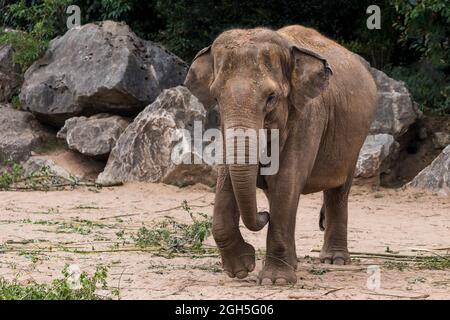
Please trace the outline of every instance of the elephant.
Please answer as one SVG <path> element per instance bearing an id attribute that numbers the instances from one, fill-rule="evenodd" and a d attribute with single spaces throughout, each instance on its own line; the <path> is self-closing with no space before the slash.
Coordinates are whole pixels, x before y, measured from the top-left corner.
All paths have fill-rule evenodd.
<path id="1" fill-rule="evenodd" d="M 239 218 L 250 231 L 259 231 L 267 224 L 266 256 L 261 270 L 258 275 L 258 283 L 295 284 L 297 280 L 297 262 L 295 236 L 296 216 L 301 195 L 323 191 L 323 197 L 320 222 L 324 229 L 324 241 L 319 258 L 322 263 L 341 265 L 350 263 L 347 239 L 348 199 L 357 159 L 374 117 L 377 99 L 377 88 L 365 62 L 360 57 L 313 29 L 294 24 L 277 30 L 267 28 L 233 29 L 225 31 L 216 38 L 211 45 L 199 51 L 193 60 L 185 80 L 184 84 L 207 109 L 219 108 L 220 130 L 239 128 L 258 130 L 264 128 L 279 129 L 279 169 L 276 174 L 261 176 L 259 164 L 223 164 L 219 166 L 214 206 L 212 234 L 220 252 L 224 271 L 232 278 L 244 278 L 255 269 L 255 248 L 245 241 L 239 230 Z M 262 188 L 268 199 L 269 212 L 257 212 L 256 187 Z"/>

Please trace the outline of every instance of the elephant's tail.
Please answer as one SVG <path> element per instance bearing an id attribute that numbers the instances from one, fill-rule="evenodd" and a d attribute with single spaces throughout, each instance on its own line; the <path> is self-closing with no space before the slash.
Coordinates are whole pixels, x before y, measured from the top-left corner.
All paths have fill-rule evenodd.
<path id="1" fill-rule="evenodd" d="M 319 223 L 319 227 L 321 231 L 324 231 L 325 229 L 324 225 L 325 219 L 325 207 L 323 204 L 322 207 L 320 211 Z"/>

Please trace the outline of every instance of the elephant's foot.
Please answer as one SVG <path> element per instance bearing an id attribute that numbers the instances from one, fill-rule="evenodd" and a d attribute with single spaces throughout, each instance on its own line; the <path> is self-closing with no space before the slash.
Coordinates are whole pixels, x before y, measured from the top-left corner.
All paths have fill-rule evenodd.
<path id="1" fill-rule="evenodd" d="M 328 249 L 324 246 L 321 251 L 319 258 L 322 263 L 338 265 L 346 265 L 350 264 L 351 261 L 349 253 L 347 248 L 343 249 Z"/>
<path id="2" fill-rule="evenodd" d="M 248 273 L 254 270 L 255 266 L 255 250 L 253 246 L 247 243 L 240 239 L 239 241 L 225 248 L 220 248 L 220 251 L 222 259 L 223 268 L 229 277 L 233 278 L 236 277 L 240 279 L 247 277 Z"/>
<path id="3" fill-rule="evenodd" d="M 271 258 L 268 258 L 258 276 L 258 284 L 277 284 L 281 285 L 290 284 L 295 284 L 297 281 L 297 276 L 295 272 L 297 266 L 297 262 L 290 263 L 281 259 L 280 260 Z"/>

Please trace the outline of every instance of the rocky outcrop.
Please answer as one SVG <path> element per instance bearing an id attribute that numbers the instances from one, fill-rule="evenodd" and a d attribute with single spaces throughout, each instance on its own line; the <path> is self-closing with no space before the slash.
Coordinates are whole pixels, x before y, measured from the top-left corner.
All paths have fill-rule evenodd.
<path id="1" fill-rule="evenodd" d="M 8 105 L 0 105 L 0 164 L 2 164 L 6 161 L 15 162 L 23 161 L 28 159 L 32 150 L 54 140 L 55 138 L 54 133 L 43 126 L 35 119 L 33 115 L 28 112 L 21 111 L 14 109 Z"/>
<path id="2" fill-rule="evenodd" d="M 163 89 L 172 87 L 183 83 L 187 70 L 187 65 L 180 59 L 155 43 L 138 38 L 126 24 L 109 21 L 97 22 L 70 29 L 66 34 L 51 41 L 48 49 L 44 56 L 30 67 L 25 74 L 20 96 L 23 106 L 34 113 L 40 120 L 61 127 L 68 118 L 83 115 L 87 116 L 104 112 L 128 116 L 137 114 L 157 97 Z"/>
<path id="3" fill-rule="evenodd" d="M 436 149 L 442 149 L 446 147 L 446 146 L 450 144 L 450 133 L 446 132 L 434 132 L 433 135 L 432 140 L 434 145 Z"/>
<path id="4" fill-rule="evenodd" d="M 431 164 L 421 171 L 407 186 L 427 190 L 432 192 L 436 192 L 445 195 L 450 196 L 450 145 L 448 145 Z"/>
<path id="5" fill-rule="evenodd" d="M 164 91 L 154 102 L 143 110 L 127 128 L 120 137 L 111 153 L 104 171 L 99 176 L 96 182 L 107 185 L 130 181 L 137 181 L 160 182 L 182 186 L 200 182 L 211 185 L 215 182 L 215 174 L 213 168 L 206 164 L 176 164 L 181 158 L 200 157 L 192 152 L 177 155 L 176 162 L 172 157 L 173 148 L 181 142 L 182 136 L 177 129 L 185 129 L 192 133 L 195 121 L 199 121 L 204 125 L 206 118 L 206 111 L 200 102 L 185 87 L 179 86 Z"/>
<path id="6" fill-rule="evenodd" d="M 116 115 L 102 114 L 99 114 L 89 117 L 76 117 L 66 120 L 64 127 L 58 132 L 57 137 L 65 140 L 69 148 L 77 151 L 85 155 L 100 158 L 107 158 L 113 147 L 115 146 L 116 142 L 129 124 L 131 120 Z"/>
<path id="7" fill-rule="evenodd" d="M 413 100 L 404 82 L 395 80 L 389 77 L 384 73 L 374 68 L 370 68 L 373 77 L 374 77 L 378 90 L 378 101 L 376 115 L 370 129 L 370 134 L 378 134 L 383 133 L 392 135 L 396 140 L 408 130 L 409 126 L 415 122 L 417 118 L 421 116 L 421 113 L 418 109 L 417 105 Z"/>
<path id="8" fill-rule="evenodd" d="M 20 66 L 14 63 L 13 58 L 14 50 L 11 45 L 0 45 L 0 102 L 8 102 L 18 90 L 22 82 L 21 70 Z"/>
<path id="9" fill-rule="evenodd" d="M 23 171 L 23 175 L 26 177 L 47 175 L 48 174 L 63 178 L 63 179 L 71 181 L 71 180 L 75 180 L 75 177 L 71 175 L 68 171 L 63 168 L 59 166 L 52 160 L 42 156 L 32 156 L 22 165 Z"/>
<path id="10" fill-rule="evenodd" d="M 366 139 L 362 148 L 361 149 L 356 166 L 355 177 L 369 178 L 379 176 L 379 174 L 385 171 L 389 168 L 390 163 L 395 157 L 399 147 L 393 136 L 388 134 L 377 134 L 375 135 L 369 135 Z"/>

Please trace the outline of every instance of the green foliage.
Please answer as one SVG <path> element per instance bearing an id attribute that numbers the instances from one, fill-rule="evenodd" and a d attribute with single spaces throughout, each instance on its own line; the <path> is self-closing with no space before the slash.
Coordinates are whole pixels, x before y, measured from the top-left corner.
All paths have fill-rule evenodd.
<path id="1" fill-rule="evenodd" d="M 74 187 L 82 183 L 76 178 L 71 176 L 66 178 L 55 175 L 48 166 L 43 166 L 30 173 L 31 174 L 25 176 L 22 166 L 16 163 L 11 164 L 7 161 L 3 164 L 7 167 L 0 172 L 0 190 L 48 190 L 51 188 L 58 188 L 68 186 Z M 85 182 L 84 185 L 88 185 Z"/>
<path id="2" fill-rule="evenodd" d="M 351 50 L 361 55 L 376 68 L 386 70 L 390 75 L 406 82 L 415 98 L 422 107 L 430 108 L 440 113 L 449 113 L 449 57 L 450 7 L 447 0 L 342 0 L 338 1 L 306 0 L 302 1 L 296 0 L 271 1 L 241 0 L 206 1 L 200 0 L 151 0 L 147 1 L 131 0 L 24 0 L 12 1 L 0 0 L 0 24 L 23 32 L 0 32 L 0 43 L 13 43 L 17 49 L 15 60 L 25 69 L 43 53 L 49 40 L 65 32 L 65 7 L 70 4 L 77 5 L 81 8 L 81 24 L 108 19 L 125 22 L 142 38 L 158 41 L 185 60 L 190 61 L 200 49 L 209 45 L 218 34 L 229 28 L 265 26 L 275 29 L 292 24 L 300 24 L 315 28 L 327 36 L 337 40 Z M 381 30 L 370 30 L 366 28 L 367 10 L 368 5 L 378 5 L 381 10 Z"/>
<path id="3" fill-rule="evenodd" d="M 64 32 L 66 27 L 66 18 L 65 11 L 68 5 L 69 5 L 73 2 L 69 0 L 34 0 L 30 1 L 20 0 L 8 5 L 3 9 L 4 13 L 2 19 L 5 25 L 7 25 L 15 29 L 28 33 L 37 39 L 42 40 L 50 40 L 56 36 Z"/>
<path id="4" fill-rule="evenodd" d="M 449 270 L 450 268 L 450 257 L 446 256 L 435 256 L 431 257 L 427 257 L 426 259 L 422 259 L 417 263 L 418 267 L 423 269 L 438 270 Z"/>
<path id="5" fill-rule="evenodd" d="M 308 269 L 308 272 L 311 274 L 320 276 L 325 274 L 331 270 L 324 268 L 311 267 L 313 268 Z"/>
<path id="6" fill-rule="evenodd" d="M 13 58 L 14 63 L 18 64 L 21 68 L 23 72 L 36 60 L 43 54 L 46 49 L 47 45 L 47 41 L 42 41 L 27 33 L 18 31 L 5 31 L 0 29 L 0 44 L 10 44 L 15 50 Z"/>
<path id="7" fill-rule="evenodd" d="M 22 179 L 23 173 L 23 168 L 18 164 L 14 163 L 11 167 L 7 168 L 5 171 L 0 173 L 0 190 L 4 190 L 9 188 L 11 184 L 15 183 Z"/>
<path id="8" fill-rule="evenodd" d="M 29 1 L 21 0 L 5 6 L 1 11 L 2 16 L 0 19 L 1 25 L 9 26 L 15 30 L 7 31 L 3 28 L 0 28 L 0 44 L 11 44 L 15 50 L 13 61 L 22 67 L 23 72 L 46 51 L 49 41 L 56 36 L 64 32 L 65 24 L 65 10 L 71 0 L 55 0 Z"/>
<path id="9" fill-rule="evenodd" d="M 204 253 L 203 243 L 206 238 L 210 235 L 212 226 L 212 219 L 205 214 L 200 212 L 194 213 L 185 200 L 182 204 L 183 210 L 189 214 L 192 220 L 192 224 L 186 224 L 177 222 L 171 218 L 167 218 L 149 229 L 144 226 L 139 229 L 137 233 L 133 238 L 136 244 L 141 248 L 150 247 L 159 248 L 164 253 L 171 255 L 175 253 Z"/>
<path id="10" fill-rule="evenodd" d="M 449 42 L 450 36 L 450 6 L 448 0 L 430 0 L 412 1 L 393 0 L 399 19 L 393 25 L 400 33 L 399 43 L 414 52 L 417 57 L 416 61 L 406 66 L 396 67 L 391 68 L 391 75 L 406 82 L 412 93 L 421 105 L 431 108 L 438 112 L 445 112 L 450 113 L 450 46 Z"/>
<path id="11" fill-rule="evenodd" d="M 33 281 L 29 283 L 25 284 L 20 283 L 17 279 L 10 281 L 0 278 L 0 300 L 104 300 L 105 296 L 101 296 L 96 293 L 98 288 L 107 289 L 107 268 L 103 266 L 98 266 L 93 276 L 89 276 L 86 272 L 81 273 L 80 278 L 81 287 L 77 289 L 72 288 L 70 284 L 68 266 L 66 265 L 62 272 L 64 278 L 55 280 L 50 284 L 39 284 Z"/>
<path id="12" fill-rule="evenodd" d="M 448 67 L 450 54 L 449 46 L 450 30 L 449 26 L 450 22 L 450 6 L 448 0 L 413 0 L 409 1 L 395 0 L 394 1 L 397 12 L 401 15 L 400 21 L 394 23 L 394 27 L 401 31 L 400 41 L 408 46 L 412 49 L 419 52 L 422 58 L 427 58 L 433 65 L 438 66 Z"/>
<path id="13" fill-rule="evenodd" d="M 398 66 L 394 67 L 390 66 L 385 68 L 385 72 L 395 79 L 404 81 L 414 98 L 422 109 L 428 108 L 439 114 L 450 113 L 450 77 L 444 73 L 441 72 L 425 61 L 421 61 L 423 62 L 407 67 Z"/>

